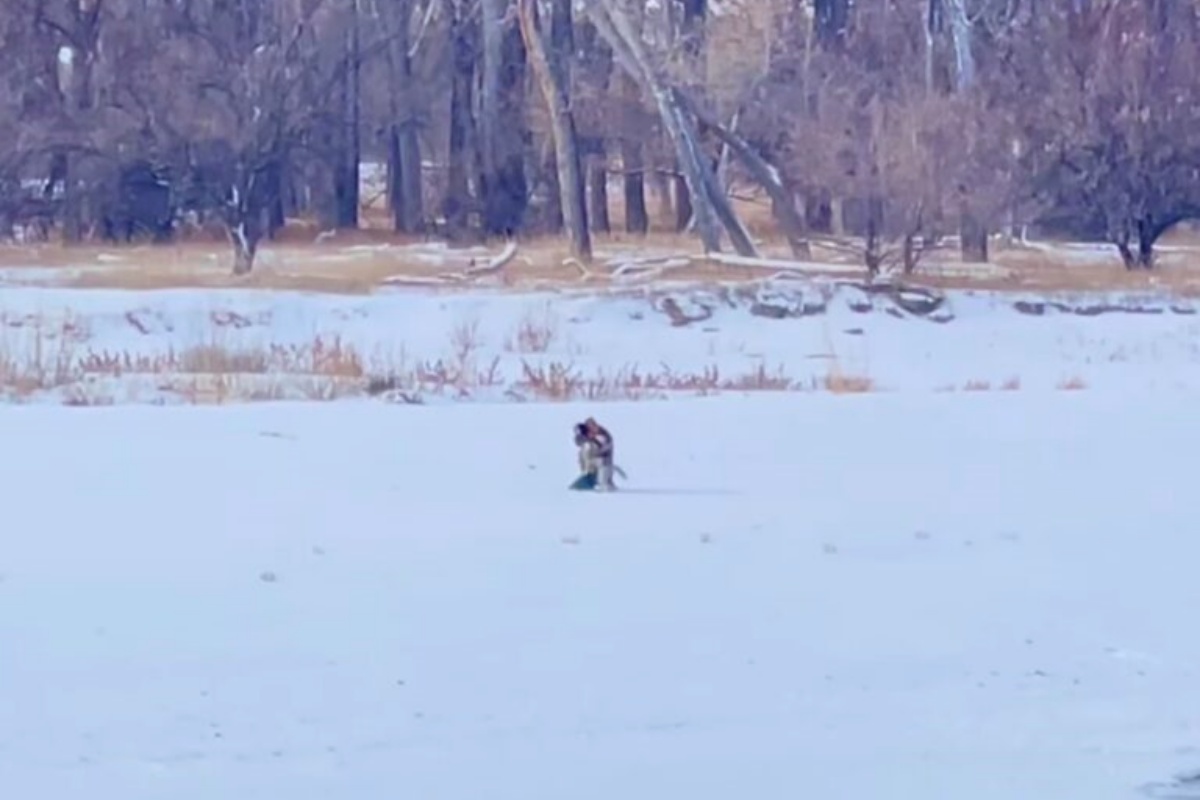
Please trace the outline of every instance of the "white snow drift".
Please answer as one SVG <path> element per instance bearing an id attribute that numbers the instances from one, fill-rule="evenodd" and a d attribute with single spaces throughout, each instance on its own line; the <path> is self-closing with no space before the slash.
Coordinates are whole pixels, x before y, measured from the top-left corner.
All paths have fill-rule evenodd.
<path id="1" fill-rule="evenodd" d="M 416 408 L 357 403 L 146 409 L 10 408 L 0 413 L 4 515 L 0 536 L 0 785 L 8 798 L 316 800 L 407 797 L 452 800 L 869 798 L 1105 800 L 1184 791 L 1175 777 L 1199 766 L 1200 644 L 1192 623 L 1200 601 L 1192 458 L 1200 442 L 1192 394 L 1126 390 L 1078 393 L 793 395 L 596 406 L 462 405 Z M 612 429 L 630 481 L 614 496 L 571 493 L 570 423 L 591 412 Z"/>

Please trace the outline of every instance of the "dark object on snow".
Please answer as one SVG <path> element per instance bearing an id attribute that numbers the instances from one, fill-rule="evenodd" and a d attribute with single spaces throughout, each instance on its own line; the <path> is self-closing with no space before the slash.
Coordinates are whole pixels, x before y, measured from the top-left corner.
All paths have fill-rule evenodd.
<path id="1" fill-rule="evenodd" d="M 581 475 L 567 487 L 571 490 L 589 491 L 595 489 L 597 484 L 597 478 L 595 473 L 586 473 Z"/>

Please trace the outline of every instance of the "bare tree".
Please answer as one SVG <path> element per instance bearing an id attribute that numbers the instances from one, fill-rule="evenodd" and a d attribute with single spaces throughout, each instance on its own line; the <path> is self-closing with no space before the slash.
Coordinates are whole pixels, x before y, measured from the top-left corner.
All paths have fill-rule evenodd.
<path id="1" fill-rule="evenodd" d="M 373 18 L 390 42 L 386 51 L 388 196 L 395 230 L 413 234 L 424 228 L 424 202 L 422 176 L 422 150 L 418 131 L 424 110 L 418 103 L 417 77 L 414 66 L 415 57 L 424 45 L 424 34 L 440 4 L 435 0 L 429 0 L 422 9 L 412 0 L 373 0 Z M 419 20 L 416 38 L 412 34 L 414 16 Z"/>
<path id="2" fill-rule="evenodd" d="M 522 227 L 528 202 L 528 182 L 525 166 L 527 131 L 525 112 L 525 78 L 526 56 L 524 43 L 514 12 L 516 7 L 508 0 L 481 0 L 482 66 L 479 101 L 479 186 L 484 232 L 489 235 L 512 235 Z"/>
<path id="3" fill-rule="evenodd" d="M 364 54 L 344 42 L 353 24 L 354 0 L 310 0 L 301 6 L 275 6 L 269 14 L 261 5 L 244 0 L 234 7 L 213 1 L 195 0 L 177 21 L 176 41 L 160 53 L 163 68 L 186 79 L 193 109 L 177 123 L 161 117 L 159 130 L 164 150 L 184 150 L 186 162 L 179 167 L 192 181 L 198 204 L 219 210 L 234 250 L 234 274 L 250 272 L 261 240 L 273 232 L 281 189 L 280 176 L 293 157 L 306 152 L 334 165 L 335 204 L 339 189 L 356 197 L 357 189 L 345 185 L 345 140 L 337 141 L 345 126 L 347 82 Z M 333 54 L 323 44 L 322 30 L 340 32 Z M 162 92 L 180 92 L 178 85 L 161 87 Z M 170 102 L 160 96 L 158 102 L 165 106 Z"/>
<path id="4" fill-rule="evenodd" d="M 473 119 L 475 77 L 479 58 L 480 27 L 478 17 L 473 15 L 470 0 L 451 0 L 452 18 L 448 33 L 450 41 L 452 82 L 448 110 L 447 184 L 442 206 L 448 233 L 452 239 L 461 238 L 467 231 L 473 202 L 470 189 L 470 155 L 477 147 Z"/>
<path id="5" fill-rule="evenodd" d="M 560 23 L 559 36 L 551 50 L 546 47 L 540 26 L 536 0 L 518 0 L 520 24 L 532 65 L 550 114 L 562 213 L 571 242 L 573 255 L 586 264 L 591 261 L 592 250 L 576 126 L 571 108 L 569 63 L 570 49 L 569 29 L 570 11 L 569 0 L 554 0 L 558 13 L 566 16 L 567 26 Z"/>
<path id="6" fill-rule="evenodd" d="M 451 239 L 567 232 L 581 258 L 608 228 L 608 175 L 621 165 L 626 231 L 647 233 L 646 175 L 671 209 L 668 227 L 693 229 L 707 251 L 718 251 L 724 236 L 744 256 L 758 251 L 730 198 L 731 188 L 756 185 L 771 203 L 777 229 L 796 258 L 806 258 L 809 234 L 849 235 L 871 271 L 894 260 L 912 271 L 923 252 L 957 230 L 964 260 L 986 260 L 992 231 L 1023 226 L 1109 240 L 1131 270 L 1153 267 L 1155 243 L 1173 224 L 1200 214 L 1200 22 L 1195 2 L 1152 0 L 1022 3 L 1005 0 L 721 0 L 669 0 L 294 0 L 8 0 L 0 9 L 0 234 L 161 241 L 214 227 L 231 241 L 235 272 L 251 271 L 259 245 L 297 217 L 354 229 L 372 197 L 359 196 L 364 164 L 386 163 L 391 228 L 406 233 L 439 231 Z M 738 31 L 759 31 L 761 16 L 773 29 L 740 41 Z M 427 208 L 426 197 L 437 193 L 441 208 Z"/>
<path id="7" fill-rule="evenodd" d="M 1150 269 L 1154 263 L 1154 244 L 1163 232 L 1182 220 L 1200 216 L 1200 91 L 1194 78 L 1200 63 L 1200 26 L 1195 5 L 1152 2 L 1133 4 L 1099 0 L 1095 3 L 1040 13 L 1020 61 L 1044 89 L 1036 102 L 1023 109 L 1023 123 L 1032 140 L 1032 189 L 1044 203 L 1065 213 L 1085 230 L 1098 230 L 1116 246 L 1127 269 Z"/>
<path id="8" fill-rule="evenodd" d="M 608 42 L 623 69 L 635 76 L 655 101 L 664 124 L 676 146 L 678 157 L 683 166 L 698 231 L 706 251 L 714 252 L 720 251 L 720 225 L 724 226 L 739 254 L 754 256 L 758 252 L 724 194 L 717 185 L 714 172 L 701 151 L 693 120 L 682 108 L 661 74 L 655 67 L 639 37 L 621 8 L 612 0 L 602 0 L 589 7 L 589 13 L 601 34 Z"/>

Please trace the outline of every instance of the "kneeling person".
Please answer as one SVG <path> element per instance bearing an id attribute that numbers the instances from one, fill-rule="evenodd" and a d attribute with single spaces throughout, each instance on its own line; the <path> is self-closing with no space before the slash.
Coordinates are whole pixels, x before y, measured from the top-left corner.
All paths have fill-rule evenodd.
<path id="1" fill-rule="evenodd" d="M 575 442 L 579 449 L 579 465 L 583 474 L 576 484 L 576 488 L 592 488 L 602 491 L 610 491 L 616 488 L 613 480 L 614 466 L 614 450 L 612 435 L 590 416 L 586 421 L 575 426 Z"/>

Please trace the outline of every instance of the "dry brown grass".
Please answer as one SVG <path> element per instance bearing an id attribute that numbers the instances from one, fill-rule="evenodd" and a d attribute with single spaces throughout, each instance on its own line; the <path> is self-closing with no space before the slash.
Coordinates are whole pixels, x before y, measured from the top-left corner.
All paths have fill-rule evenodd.
<path id="1" fill-rule="evenodd" d="M 526 312 L 518 322 L 514 330 L 505 344 L 505 348 L 510 352 L 525 354 L 537 354 L 547 352 L 558 337 L 559 323 L 556 317 L 547 309 L 540 314 Z"/>
<path id="2" fill-rule="evenodd" d="M 681 394 L 706 395 L 733 392 L 824 391 L 835 394 L 862 394 L 879 390 L 870 375 L 847 373 L 834 363 L 824 376 L 796 381 L 780 365 L 772 369 L 761 363 L 746 372 L 727 374 L 714 365 L 695 371 L 679 370 L 665 364 L 652 371 L 633 364 L 613 371 L 580 369 L 568 361 L 519 359 L 518 375 L 506 375 L 501 356 L 478 364 L 481 343 L 476 322 L 457 325 L 448 338 L 450 355 L 436 359 L 411 359 L 402 349 L 397 358 L 378 353 L 371 359 L 340 338 L 318 336 L 299 344 L 235 347 L 216 341 L 151 353 L 81 349 L 77 341 L 63 333 L 69 323 L 20 345 L 0 337 L 0 396 L 21 402 L 39 395 L 58 397 L 65 405 L 84 406 L 173 398 L 189 403 L 222 403 L 297 399 L 326 401 L 349 397 L 378 396 L 403 402 L 422 402 L 424 397 L 441 396 L 466 399 L 491 391 L 514 399 L 562 402 L 659 399 Z M 1018 391 L 1022 384 L 1015 375 L 998 384 L 977 379 L 941 387 L 935 391 Z M 1058 390 L 1073 391 L 1088 388 L 1084 379 L 1073 375 L 1057 382 Z"/>
<path id="3" fill-rule="evenodd" d="M 1177 243 L 1178 248 L 1158 254 L 1158 265 L 1155 270 L 1130 272 L 1123 267 L 1114 249 L 1099 248 L 1085 258 L 1071 258 L 1064 253 L 1015 245 L 994 247 L 992 262 L 1007 272 L 1004 276 L 955 276 L 918 275 L 911 279 L 913 283 L 941 289 L 976 289 L 1002 292 L 1067 293 L 1114 293 L 1161 292 L 1182 297 L 1200 297 L 1200 246 L 1192 240 Z"/>
<path id="4" fill-rule="evenodd" d="M 89 349 L 65 332 L 73 329 L 70 320 L 53 330 L 35 326 L 27 338 L 0 337 L 0 395 L 16 402 L 51 396 L 68 405 L 81 406 L 174 399 L 188 403 L 220 403 L 294 399 L 333 400 L 346 397 L 379 396 L 405 402 L 420 402 L 430 396 L 468 398 L 491 391 L 520 399 L 565 400 L 652 399 L 680 393 L 709 394 L 727 391 L 786 391 L 802 388 L 779 367 L 772 370 L 761 364 L 744 373 L 725 375 L 715 366 L 693 373 L 664 366 L 652 372 L 633 365 L 611 372 L 597 370 L 586 374 L 569 362 L 520 360 L 519 376 L 506 376 L 499 355 L 481 365 L 478 354 L 483 345 L 477 321 L 458 324 L 448 336 L 448 356 L 436 359 L 413 359 L 405 352 L 368 356 L 339 337 L 316 336 L 304 343 L 237 346 L 221 341 L 219 328 L 211 341 L 149 353 Z M 531 331 L 527 349 L 534 351 L 547 342 L 545 333 Z"/>
<path id="5" fill-rule="evenodd" d="M 256 270 L 243 278 L 230 275 L 230 248 L 222 241 L 196 241 L 166 245 L 112 246 L 11 245 L 0 247 L 0 267 L 36 267 L 58 273 L 55 282 L 74 287 L 139 290 L 173 288 L 248 288 L 354 294 L 370 293 L 396 274 L 425 280 L 485 261 L 501 249 L 503 242 L 491 242 L 482 250 L 456 250 L 449 263 L 436 263 L 434 244 L 380 230 L 348 231 L 318 242 L 315 229 L 298 224 L 274 242 L 265 243 Z M 1200 243 L 1187 239 L 1171 242 L 1161 255 L 1159 270 L 1128 273 L 1114 256 L 1102 248 L 1082 259 L 1059 251 L 998 244 L 993 248 L 993 262 L 1007 273 L 999 276 L 986 270 L 965 274 L 939 274 L 944 267 L 956 265 L 953 251 L 938 252 L 927 259 L 928 270 L 906 279 L 914 285 L 943 289 L 970 288 L 1003 291 L 1077 292 L 1159 290 L 1186 296 L 1200 296 Z M 570 260 L 567 242 L 557 237 L 523 238 L 517 256 L 505 269 L 501 288 L 526 288 L 533 285 L 581 285 L 581 272 Z M 699 256 L 702 250 L 694 236 L 657 231 L 642 237 L 617 232 L 595 237 L 597 260 L 590 283 L 607 284 L 605 261 L 649 254 Z M 729 267 L 701 260 L 666 274 L 670 279 L 697 283 L 762 280 L 775 274 L 776 270 Z M 813 275 L 844 276 L 843 269 L 854 261 L 853 248 L 822 245 L 815 246 L 813 261 L 830 269 Z M 765 256 L 787 259 L 787 247 L 771 235 L 772 224 L 764 225 L 761 249 Z M 764 203 L 743 203 L 748 219 L 762 214 Z M 445 285 L 445 291 L 461 290 L 459 285 Z"/>
<path id="6" fill-rule="evenodd" d="M 166 245 L 113 245 L 6 244 L 0 247 L 0 266 L 63 270 L 64 283 L 75 286 L 138 289 L 192 287 L 241 287 L 351 293 L 370 292 L 389 276 L 431 277 L 454 267 L 433 263 L 417 249 L 432 246 L 422 238 L 393 233 L 386 207 L 364 207 L 360 229 L 327 235 L 311 220 L 291 219 L 272 242 L 264 242 L 256 271 L 240 279 L 231 276 L 231 249 L 222 235 L 202 235 Z M 963 268 L 953 247 L 937 249 L 922 261 L 928 273 L 912 276 L 911 283 L 942 288 L 981 288 L 998 290 L 1087 292 L 1156 289 L 1194 296 L 1200 292 L 1200 233 L 1180 225 L 1160 239 L 1159 268 L 1152 272 L 1127 273 L 1112 248 L 1101 245 L 1067 251 L 1062 244 L 1053 246 L 992 242 L 992 262 L 1009 274 L 1002 277 L 969 269 L 974 274 L 937 276 L 944 267 Z M 593 236 L 598 263 L 616 254 L 644 253 L 698 255 L 702 251 L 695 235 L 673 232 L 674 216 L 658 193 L 655 180 L 647 183 L 651 231 L 646 237 L 623 233 L 623 205 L 615 183 L 609 195 L 612 233 Z M 561 237 L 523 237 L 518 257 L 505 269 L 505 285 L 518 287 L 532 283 L 580 284 L 580 270 L 570 263 L 568 243 Z M 778 236 L 769 200 L 761 191 L 740 186 L 732 203 L 766 257 L 788 258 L 788 247 Z M 763 279 L 775 271 L 723 267 L 708 261 L 669 272 L 671 279 L 701 282 Z M 832 267 L 857 266 L 858 243 L 817 240 L 813 242 L 813 261 Z M 504 244 L 491 241 L 485 249 L 494 255 Z"/>
<path id="7" fill-rule="evenodd" d="M 692 394 L 707 395 L 725 392 L 779 392 L 800 390 L 801 385 L 784 374 L 782 367 L 769 372 L 763 364 L 746 373 L 725 375 L 714 365 L 697 372 L 678 371 L 664 365 L 656 372 L 646 372 L 635 366 L 625 367 L 613 373 L 598 371 L 587 375 L 569 363 L 555 362 L 533 365 L 522 359 L 522 376 L 513 386 L 515 391 L 540 399 L 556 401 L 619 399 L 644 399 L 665 397 L 674 394 Z"/>
<path id="8" fill-rule="evenodd" d="M 0 247 L 0 267 L 15 269 L 30 267 L 46 269 L 55 277 L 33 280 L 78 288 L 106 288 L 132 291 L 183 288 L 237 288 L 353 294 L 366 294 L 379 288 L 392 276 L 427 280 L 485 262 L 503 248 L 503 242 L 493 242 L 475 249 L 437 250 L 418 239 L 363 232 L 359 235 L 342 235 L 323 242 L 283 241 L 264 244 L 254 272 L 237 278 L 230 273 L 230 247 L 220 242 L 193 242 L 169 245 L 64 247 L 51 244 Z M 579 285 L 581 273 L 570 261 L 567 241 L 556 237 L 522 240 L 517 257 L 505 268 L 502 288 L 520 288 L 535 285 Z M 702 251 L 694 237 L 656 233 L 642 238 L 618 234 L 596 237 L 597 261 L 641 251 L 697 255 Z M 698 264 L 670 275 L 690 280 L 761 278 L 772 272 Z M 455 292 L 462 287 L 451 284 L 437 288 Z"/>
<path id="9" fill-rule="evenodd" d="M 318 336 L 306 343 L 286 345 L 272 344 L 260 349 L 236 348 L 216 343 L 201 344 L 177 350 L 173 348 L 154 355 L 89 350 L 75 360 L 74 370 L 85 376 L 121 377 L 127 375 L 261 375 L 273 373 L 283 375 L 301 375 L 352 380 L 364 378 L 366 373 L 362 357 L 357 350 L 337 337 Z"/>
<path id="10" fill-rule="evenodd" d="M 998 385 L 986 379 L 972 379 L 963 383 L 961 387 L 954 385 L 944 385 L 939 387 L 934 391 L 943 392 L 954 392 L 960 389 L 965 392 L 980 392 L 1001 391 L 1008 392 L 1020 390 L 1022 383 L 1018 376 L 1011 376 Z"/>
<path id="11" fill-rule="evenodd" d="M 472 319 L 467 321 L 463 321 L 455 325 L 450 334 L 450 342 L 453 355 L 459 363 L 466 363 L 470 361 L 476 352 L 482 348 L 485 344 L 480 333 L 480 323 L 478 319 Z"/>
<path id="12" fill-rule="evenodd" d="M 825 389 L 834 394 L 851 394 L 868 393 L 876 390 L 876 385 L 873 379 L 868 376 L 847 374 L 836 371 L 826 375 L 823 380 L 823 385 Z"/>

